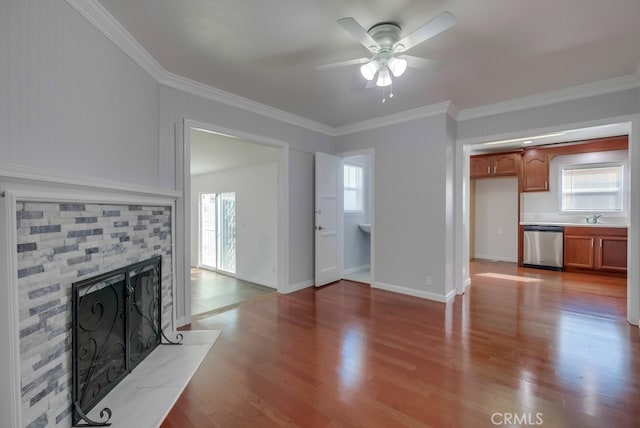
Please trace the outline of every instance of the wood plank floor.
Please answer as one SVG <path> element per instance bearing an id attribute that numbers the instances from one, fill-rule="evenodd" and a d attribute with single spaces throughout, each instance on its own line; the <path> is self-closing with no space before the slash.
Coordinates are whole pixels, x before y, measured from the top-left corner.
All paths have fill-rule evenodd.
<path id="1" fill-rule="evenodd" d="M 473 262 L 471 290 L 447 305 L 369 288 L 362 284 L 344 281 L 316 290 L 310 289 L 254 303 L 193 323 L 192 329 L 223 329 L 223 333 L 162 425 L 166 428 L 217 427 L 422 427 L 463 427 L 526 426 L 565 427 L 640 427 L 640 330 L 626 322 L 626 288 L 622 279 L 517 268 L 514 264 Z"/>
<path id="2" fill-rule="evenodd" d="M 277 294 L 276 290 L 268 287 L 256 284 L 204 269 L 191 268 L 191 301 L 192 317 L 200 318 L 234 308 L 242 304 L 256 300 L 269 297 Z"/>

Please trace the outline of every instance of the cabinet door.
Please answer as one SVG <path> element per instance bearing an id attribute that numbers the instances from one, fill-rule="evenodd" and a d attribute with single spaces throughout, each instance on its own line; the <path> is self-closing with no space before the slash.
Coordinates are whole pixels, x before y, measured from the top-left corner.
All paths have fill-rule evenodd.
<path id="1" fill-rule="evenodd" d="M 615 272 L 627 272 L 627 238 L 619 236 L 597 236 L 596 257 L 596 270 Z"/>
<path id="2" fill-rule="evenodd" d="M 492 170 L 492 161 L 493 157 L 489 156 L 474 156 L 470 158 L 470 178 L 474 178 L 487 177 L 491 176 Z"/>
<path id="3" fill-rule="evenodd" d="M 495 155 L 493 159 L 493 171 L 494 175 L 499 176 L 503 175 L 507 176 L 518 175 L 520 155 L 513 154 Z"/>
<path id="4" fill-rule="evenodd" d="M 532 191 L 545 191 L 549 190 L 548 184 L 549 172 L 549 162 L 547 154 L 540 150 L 534 149 L 526 151 L 523 157 L 523 191 L 527 192 Z"/>
<path id="5" fill-rule="evenodd" d="M 595 237 L 591 236 L 564 235 L 564 263 L 565 267 L 571 267 L 585 269 L 594 269 L 594 245 Z"/>

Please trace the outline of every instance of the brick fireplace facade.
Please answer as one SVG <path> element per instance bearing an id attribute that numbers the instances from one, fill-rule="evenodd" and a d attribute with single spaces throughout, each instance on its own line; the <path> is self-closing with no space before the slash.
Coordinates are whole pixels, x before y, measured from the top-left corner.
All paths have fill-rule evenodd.
<path id="1" fill-rule="evenodd" d="M 172 330 L 173 299 L 172 211 L 170 206 L 161 206 L 64 202 L 59 203 L 16 201 L 17 238 L 17 266 L 19 313 L 20 377 L 21 381 L 22 425 L 28 427 L 71 426 L 71 283 L 158 255 L 162 255 L 162 324 L 166 331 Z"/>

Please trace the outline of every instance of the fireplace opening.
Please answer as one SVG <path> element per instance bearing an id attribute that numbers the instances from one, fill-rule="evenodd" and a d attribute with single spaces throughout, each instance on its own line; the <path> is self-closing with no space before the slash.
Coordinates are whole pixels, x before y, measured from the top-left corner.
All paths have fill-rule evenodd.
<path id="1" fill-rule="evenodd" d="M 161 328 L 161 255 L 72 284 L 72 379 L 72 421 L 74 426 L 108 426 L 112 411 L 106 407 L 100 414 L 103 421 L 92 421 L 87 416 L 88 412 L 136 367 L 148 355 L 160 344 L 164 335 Z"/>

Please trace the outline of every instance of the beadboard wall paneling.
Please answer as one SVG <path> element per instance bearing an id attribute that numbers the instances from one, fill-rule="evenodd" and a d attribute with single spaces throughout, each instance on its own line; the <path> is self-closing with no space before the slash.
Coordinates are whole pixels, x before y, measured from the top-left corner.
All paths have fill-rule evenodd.
<path id="1" fill-rule="evenodd" d="M 640 113 L 640 88 L 634 88 L 627 90 L 556 103 L 542 106 L 476 118 L 458 121 L 457 138 L 460 140 L 505 134 L 521 131 L 557 126 L 572 123 L 578 123 L 611 117 L 620 117 Z"/>
<path id="2" fill-rule="evenodd" d="M 0 132 L 0 151 L 4 162 L 47 170 L 62 170 L 67 173 L 151 186 L 159 185 L 158 120 L 158 83 L 63 0 L 40 1 L 36 0 L 5 0 L 0 6 Z"/>

